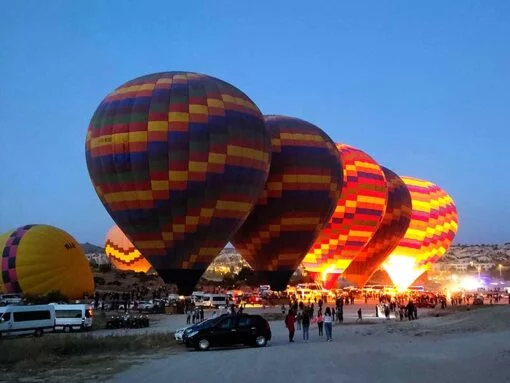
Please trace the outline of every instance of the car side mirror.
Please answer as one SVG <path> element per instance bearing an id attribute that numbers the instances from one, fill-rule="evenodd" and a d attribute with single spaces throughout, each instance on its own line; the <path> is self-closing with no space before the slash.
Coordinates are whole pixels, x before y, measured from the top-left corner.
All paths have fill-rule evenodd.
<path id="1" fill-rule="evenodd" d="M 0 323 L 3 323 L 5 321 L 3 317 L 1 318 L 0 319 Z"/>

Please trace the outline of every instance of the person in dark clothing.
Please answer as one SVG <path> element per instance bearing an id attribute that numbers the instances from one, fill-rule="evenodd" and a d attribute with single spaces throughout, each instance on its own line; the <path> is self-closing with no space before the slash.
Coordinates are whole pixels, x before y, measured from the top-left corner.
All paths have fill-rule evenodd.
<path id="1" fill-rule="evenodd" d="M 285 324 L 288 330 L 289 336 L 289 342 L 294 342 L 293 337 L 294 339 L 295 329 L 295 317 L 294 313 L 292 309 L 289 309 L 289 311 L 285 319 Z"/>
<path id="2" fill-rule="evenodd" d="M 357 323 L 362 321 L 362 311 L 360 307 L 357 312 L 358 316 L 358 319 L 356 321 Z"/>
<path id="3" fill-rule="evenodd" d="M 302 322 L 303 340 L 308 343 L 309 337 L 309 331 L 311 319 L 309 310 L 306 307 L 303 311 L 302 316 Z"/>

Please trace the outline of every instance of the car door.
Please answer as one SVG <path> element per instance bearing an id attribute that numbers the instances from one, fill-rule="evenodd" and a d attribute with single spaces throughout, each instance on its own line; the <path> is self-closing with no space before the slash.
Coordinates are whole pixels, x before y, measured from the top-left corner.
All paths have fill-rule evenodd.
<path id="1" fill-rule="evenodd" d="M 235 343 L 236 334 L 237 330 L 235 327 L 235 322 L 234 317 L 230 316 L 225 318 L 218 322 L 215 326 L 211 328 L 210 333 L 210 337 L 212 345 L 223 346 L 231 345 Z"/>
<path id="2" fill-rule="evenodd" d="M 253 342 L 256 336 L 256 328 L 254 318 L 247 315 L 240 315 L 237 319 L 237 339 L 236 343 L 243 344 L 249 344 Z"/>

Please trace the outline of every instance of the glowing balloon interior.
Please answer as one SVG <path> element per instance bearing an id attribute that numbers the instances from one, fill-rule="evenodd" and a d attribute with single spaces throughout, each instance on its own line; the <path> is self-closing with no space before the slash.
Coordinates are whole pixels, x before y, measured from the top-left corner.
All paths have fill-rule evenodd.
<path id="1" fill-rule="evenodd" d="M 147 273 L 151 268 L 150 264 L 134 246 L 117 225 L 114 225 L 107 234 L 105 244 L 105 253 L 109 258 L 114 267 L 120 270 L 128 270 Z"/>
<path id="2" fill-rule="evenodd" d="M 315 277 L 334 285 L 337 278 L 347 267 L 373 236 L 382 221 L 386 206 L 388 194 L 385 177 L 382 169 L 372 157 L 360 150 L 344 144 L 337 144 L 343 169 L 343 188 L 334 213 L 303 261 L 303 267 Z M 330 276 L 324 276 L 325 270 Z"/>
<path id="3" fill-rule="evenodd" d="M 422 273 L 426 271 L 443 256 L 451 244 L 457 231 L 458 223 L 458 215 L 453 199 L 443 190 L 431 182 L 409 177 L 401 177 L 410 192 L 412 203 L 412 212 L 410 224 L 403 238 L 384 264 L 385 269 L 397 288 L 404 290 L 416 280 Z"/>

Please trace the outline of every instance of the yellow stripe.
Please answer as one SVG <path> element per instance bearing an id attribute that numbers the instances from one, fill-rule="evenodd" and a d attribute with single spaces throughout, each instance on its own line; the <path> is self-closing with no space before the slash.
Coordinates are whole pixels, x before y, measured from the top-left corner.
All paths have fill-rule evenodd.
<path id="1" fill-rule="evenodd" d="M 319 219 L 315 218 L 296 218 L 292 217 L 294 218 L 282 218 L 281 220 L 281 224 L 284 225 L 315 225 L 319 223 Z"/>
<path id="2" fill-rule="evenodd" d="M 205 256 L 203 255 L 210 256 L 216 256 L 221 250 L 221 248 L 200 248 L 199 253 L 200 256 Z"/>
<path id="3" fill-rule="evenodd" d="M 162 241 L 156 240 L 158 241 L 137 241 L 137 246 L 142 249 L 164 249 L 164 242 Z"/>
<path id="4" fill-rule="evenodd" d="M 224 105 L 223 101 L 218 99 L 208 98 L 207 101 L 207 105 L 210 107 L 219 108 L 224 109 Z"/>
<path id="5" fill-rule="evenodd" d="M 172 181 L 178 181 L 176 182 L 183 181 L 187 181 L 188 179 L 188 172 L 186 171 L 169 171 L 169 180 Z"/>
<path id="6" fill-rule="evenodd" d="M 364 231 L 354 230 L 350 231 L 349 232 L 349 236 L 356 237 L 366 237 L 370 235 L 371 234 Z"/>
<path id="7" fill-rule="evenodd" d="M 225 154 L 213 153 L 209 153 L 208 160 L 209 163 L 216 164 L 225 164 L 226 160 L 226 156 Z"/>
<path id="8" fill-rule="evenodd" d="M 187 216 L 185 221 L 187 225 L 197 225 L 199 222 L 200 217 L 192 216 Z"/>
<path id="9" fill-rule="evenodd" d="M 362 168 L 376 170 L 380 172 L 381 170 L 380 166 L 378 164 L 364 161 L 354 161 L 356 167 Z"/>
<path id="10" fill-rule="evenodd" d="M 214 212 L 214 209 L 208 208 L 202 208 L 200 211 L 200 215 L 201 217 L 205 217 L 209 218 L 213 216 Z"/>
<path id="11" fill-rule="evenodd" d="M 252 159 L 260 161 L 267 161 L 267 153 L 261 151 L 243 147 L 231 145 L 227 145 L 227 155 L 233 156 Z"/>
<path id="12" fill-rule="evenodd" d="M 126 143 L 131 142 L 135 143 L 136 142 L 147 142 L 147 132 L 132 132 L 130 133 L 118 133 L 94 138 L 90 141 L 90 145 L 91 149 L 114 144 Z"/>
<path id="13" fill-rule="evenodd" d="M 206 172 L 207 170 L 207 164 L 206 162 L 190 161 L 188 164 L 188 170 L 191 172 Z"/>
<path id="14" fill-rule="evenodd" d="M 150 90 L 154 90 L 155 84 L 144 84 L 142 85 L 134 85 L 121 88 L 113 92 L 111 95 L 118 95 L 133 92 L 138 92 Z"/>
<path id="15" fill-rule="evenodd" d="M 203 105 L 195 104 L 190 104 L 189 107 L 189 113 L 192 114 L 197 114 L 208 115 L 208 107 Z"/>
<path id="16" fill-rule="evenodd" d="M 225 102 L 237 104 L 253 110 L 258 111 L 258 109 L 254 104 L 249 101 L 242 98 L 234 97 L 230 95 L 226 94 L 222 94 L 221 96 L 223 101 Z"/>
<path id="17" fill-rule="evenodd" d="M 384 205 L 386 202 L 387 201 L 383 198 L 376 197 L 370 196 L 358 195 L 357 197 L 357 201 L 360 202 L 376 204 L 380 205 Z"/>
<path id="18" fill-rule="evenodd" d="M 123 202 L 139 200 L 153 200 L 152 191 L 130 191 L 128 192 L 118 192 L 106 194 L 105 193 L 104 198 L 108 203 Z"/>
<path id="19" fill-rule="evenodd" d="M 267 189 L 271 191 L 277 191 L 282 190 L 282 186 L 283 186 L 281 182 L 268 182 L 267 185 Z"/>
<path id="20" fill-rule="evenodd" d="M 221 201 L 221 200 L 216 202 L 216 209 L 218 210 L 222 210 L 239 211 L 244 212 L 248 211 L 252 208 L 252 204 L 248 203 L 229 201 Z"/>
<path id="21" fill-rule="evenodd" d="M 168 118 L 169 122 L 188 122 L 189 120 L 189 114 L 184 112 L 169 112 L 168 114 Z"/>
<path id="22" fill-rule="evenodd" d="M 151 181 L 151 186 L 152 190 L 157 191 L 165 191 L 169 190 L 169 181 L 153 181 L 155 180 Z"/>
<path id="23" fill-rule="evenodd" d="M 307 141 L 323 142 L 324 141 L 322 137 L 320 135 L 316 134 L 312 134 L 292 133 L 281 133 L 280 135 L 280 139 L 283 140 Z"/>
<path id="24" fill-rule="evenodd" d="M 310 184 L 308 183 L 325 184 L 330 184 L 331 182 L 331 177 L 329 176 L 315 175 L 299 174 L 301 175 L 284 175 L 282 179 L 283 179 L 283 182 L 287 183 Z"/>
<path id="25" fill-rule="evenodd" d="M 148 124 L 148 131 L 160 131 L 164 132 L 168 131 L 168 122 L 166 121 L 149 121 Z"/>
<path id="26" fill-rule="evenodd" d="M 121 252 L 107 244 L 105 248 L 105 252 L 108 256 L 127 263 L 137 259 L 141 257 L 141 253 L 137 250 L 132 251 L 127 254 Z"/>

